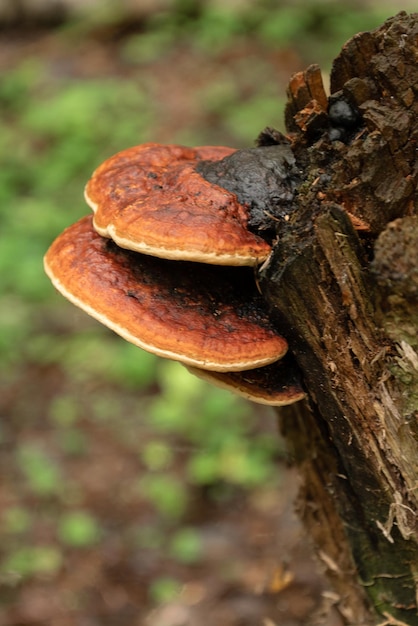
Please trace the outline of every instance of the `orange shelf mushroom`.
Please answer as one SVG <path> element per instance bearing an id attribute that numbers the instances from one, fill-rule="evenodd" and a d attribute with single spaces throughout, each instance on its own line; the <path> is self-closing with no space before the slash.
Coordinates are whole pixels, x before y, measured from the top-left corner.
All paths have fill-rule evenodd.
<path id="1" fill-rule="evenodd" d="M 289 345 L 271 322 L 263 299 L 256 286 L 252 267 L 264 261 L 271 251 L 271 244 L 248 228 L 262 232 L 268 230 L 282 208 L 285 212 L 292 204 L 297 177 L 289 143 L 280 136 L 276 146 L 269 141 L 275 139 L 267 128 L 267 146 L 239 151 L 224 147 L 190 148 L 149 143 L 119 152 L 96 169 L 85 188 L 85 198 L 95 214 L 83 218 L 65 230 L 51 245 L 44 258 L 45 271 L 58 291 L 70 301 L 130 342 L 160 356 L 180 361 L 198 375 L 256 402 L 281 406 L 298 401 L 305 395 L 299 379 L 297 369 L 289 356 L 279 365 L 272 365 L 285 356 Z"/>
<path id="2" fill-rule="evenodd" d="M 196 376 L 218 387 L 228 390 L 256 403 L 273 406 L 283 406 L 291 404 L 303 399 L 306 395 L 302 386 L 297 367 L 287 353 L 280 361 L 258 368 L 240 372 L 219 372 L 206 370 L 188 366 L 187 369 Z"/>
<path id="3" fill-rule="evenodd" d="M 263 261 L 271 251 L 271 246 L 259 236 L 250 232 L 247 227 L 249 217 L 247 205 L 239 201 L 236 194 L 206 180 L 196 169 L 197 164 L 204 161 L 219 161 L 235 152 L 233 148 L 221 147 L 188 148 L 183 146 L 148 143 L 122 151 L 109 158 L 95 170 L 85 189 L 85 199 L 94 212 L 94 226 L 99 234 L 113 239 L 119 246 L 139 252 L 167 259 L 193 261 L 219 265 L 255 265 Z"/>
<path id="4" fill-rule="evenodd" d="M 249 268 L 226 268 L 186 262 L 173 262 L 125 250 L 96 233 L 89 215 L 66 229 L 54 242 L 45 256 L 45 270 L 57 290 L 76 305 L 132 343 L 155 354 L 209 370 L 230 371 L 256 368 L 279 359 L 287 352 L 287 342 L 274 328 L 268 317 L 261 297 L 256 288 Z"/>

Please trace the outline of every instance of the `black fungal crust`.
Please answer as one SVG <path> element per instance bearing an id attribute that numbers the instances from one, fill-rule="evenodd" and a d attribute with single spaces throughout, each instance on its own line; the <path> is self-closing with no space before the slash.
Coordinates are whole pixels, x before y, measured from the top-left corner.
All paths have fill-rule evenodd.
<path id="1" fill-rule="evenodd" d="M 330 95 L 329 99 L 328 114 L 329 123 L 328 136 L 331 141 L 341 141 L 347 143 L 355 134 L 359 129 L 362 122 L 359 110 L 347 97 L 342 90 Z"/>
<path id="2" fill-rule="evenodd" d="M 204 179 L 225 189 L 235 194 L 240 202 L 248 206 L 249 216 L 248 228 L 267 239 L 274 237 L 277 231 L 277 223 L 282 221 L 286 216 L 294 210 L 296 193 L 301 181 L 301 174 L 297 166 L 295 157 L 290 144 L 280 132 L 269 129 L 265 129 L 259 136 L 257 147 L 239 150 L 219 161 L 202 161 L 197 164 L 196 170 Z"/>

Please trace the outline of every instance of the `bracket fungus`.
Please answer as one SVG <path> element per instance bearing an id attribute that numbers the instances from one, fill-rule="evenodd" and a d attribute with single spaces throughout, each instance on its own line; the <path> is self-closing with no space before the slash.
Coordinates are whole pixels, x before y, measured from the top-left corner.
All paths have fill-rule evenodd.
<path id="1" fill-rule="evenodd" d="M 220 388 L 226 389 L 256 403 L 274 406 L 283 406 L 291 404 L 305 398 L 305 393 L 301 383 L 298 369 L 290 354 L 286 354 L 280 361 L 261 367 L 245 371 L 235 372 L 216 372 L 189 366 L 186 368 L 193 374 Z"/>
<path id="2" fill-rule="evenodd" d="M 97 168 L 85 188 L 85 199 L 94 212 L 94 226 L 99 234 L 112 238 L 119 246 L 166 259 L 194 261 L 219 265 L 256 265 L 267 257 L 272 247 L 260 237 L 247 229 L 248 207 L 240 201 L 234 193 L 208 181 L 197 172 L 196 163 L 218 161 L 234 153 L 234 149 L 225 147 L 211 147 L 189 148 L 182 146 L 147 143 L 120 152 L 108 159 Z"/>
<path id="3" fill-rule="evenodd" d="M 245 370 L 268 364 L 282 357 L 287 350 L 287 342 L 275 330 L 269 319 L 248 268 L 235 268 L 232 276 L 231 269 L 187 262 L 172 262 L 122 249 L 96 233 L 88 216 L 66 229 L 53 243 L 45 258 L 45 269 L 55 287 L 68 299 L 130 342 L 155 354 L 207 369 L 223 371 Z"/>
<path id="4" fill-rule="evenodd" d="M 65 230 L 51 245 L 44 258 L 45 271 L 58 291 L 74 304 L 130 342 L 157 355 L 179 361 L 197 375 L 259 403 L 276 405 L 291 404 L 305 395 L 290 356 L 277 369 L 270 365 L 284 358 L 289 345 L 271 321 L 262 296 L 258 291 L 252 267 L 266 259 L 271 249 L 270 243 L 248 229 L 251 204 L 251 166 L 238 175 L 239 151 L 224 147 L 189 148 L 148 143 L 119 152 L 96 169 L 86 186 L 85 198 L 95 214 L 83 218 Z M 270 178 L 280 170 L 283 180 L 287 179 L 287 168 L 292 166 L 289 154 L 247 155 L 251 150 L 244 153 L 246 163 L 253 158 L 259 169 L 266 169 Z M 199 163 L 209 178 L 214 176 L 218 183 L 207 180 L 197 171 Z M 262 187 L 263 174 L 255 178 L 254 189 Z M 293 198 L 282 186 L 283 203 Z M 260 197 L 254 192 L 255 204 L 260 208 Z"/>

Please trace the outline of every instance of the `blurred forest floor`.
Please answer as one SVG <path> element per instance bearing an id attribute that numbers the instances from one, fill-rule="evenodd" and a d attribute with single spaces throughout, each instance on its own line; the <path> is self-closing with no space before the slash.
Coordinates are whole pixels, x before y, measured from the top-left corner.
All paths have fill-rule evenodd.
<path id="1" fill-rule="evenodd" d="M 250 12 L 245 2 L 226 12 L 216 3 L 181 2 L 136 13 L 94 10 L 75 20 L 62 13 L 56 20 L 23 13 L 16 20 L 10 7 L 0 32 L 0 161 L 1 279 L 0 450 L 0 626 L 340 626 L 342 622 L 333 607 L 334 599 L 293 511 L 298 479 L 289 466 L 277 432 L 274 411 L 244 402 L 192 378 L 182 367 L 139 352 L 60 299 L 42 273 L 42 254 L 61 229 L 88 211 L 82 201 L 83 185 L 96 165 L 115 151 L 143 141 L 195 144 L 250 145 L 266 124 L 282 129 L 282 113 L 287 83 L 292 73 L 318 61 L 326 71 L 344 41 L 357 31 L 377 26 L 397 9 L 354 6 L 262 3 Z"/>

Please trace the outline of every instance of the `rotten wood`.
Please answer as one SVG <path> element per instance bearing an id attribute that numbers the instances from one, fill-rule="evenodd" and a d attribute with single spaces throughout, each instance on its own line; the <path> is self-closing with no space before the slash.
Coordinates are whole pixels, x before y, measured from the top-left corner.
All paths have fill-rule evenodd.
<path id="1" fill-rule="evenodd" d="M 418 336 L 418 229 L 416 216 L 418 165 L 418 15 L 401 12 L 374 32 L 357 35 L 348 42 L 335 62 L 331 77 L 331 92 L 325 108 L 316 67 L 290 80 L 286 120 L 295 155 L 306 179 L 299 189 L 297 209 L 279 224 L 277 244 L 268 264 L 261 271 L 260 284 L 275 320 L 284 330 L 300 367 L 308 393 L 308 402 L 280 411 L 281 428 L 302 474 L 302 487 L 298 503 L 299 512 L 315 542 L 319 556 L 334 583 L 339 599 L 338 607 L 346 624 L 370 626 L 380 623 L 418 625 Z"/>

